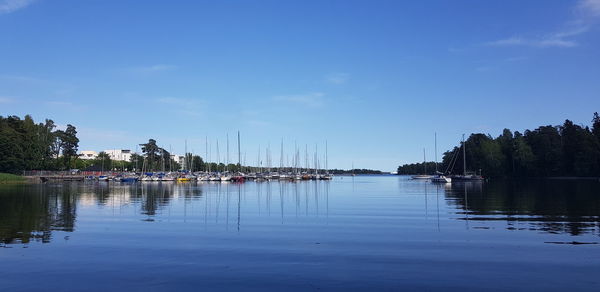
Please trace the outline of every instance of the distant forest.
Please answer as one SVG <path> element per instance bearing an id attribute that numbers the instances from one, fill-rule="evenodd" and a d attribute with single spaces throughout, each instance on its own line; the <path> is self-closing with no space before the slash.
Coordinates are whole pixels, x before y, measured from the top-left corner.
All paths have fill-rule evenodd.
<path id="1" fill-rule="evenodd" d="M 67 125 L 65 130 L 57 130 L 55 124 L 52 120 L 47 119 L 42 123 L 35 123 L 29 114 L 22 119 L 17 116 L 0 117 L 0 172 L 19 173 L 24 170 L 39 169 L 67 169 L 74 165 L 76 160 L 79 140 L 76 136 L 77 132 L 75 127 L 69 124 Z"/>
<path id="2" fill-rule="evenodd" d="M 336 175 L 349 174 L 386 174 L 386 172 L 383 172 L 379 170 L 365 169 L 354 169 L 348 170 L 336 169 L 332 169 L 328 171 L 330 172 L 329 173 Z"/>
<path id="3" fill-rule="evenodd" d="M 467 170 L 479 173 L 486 177 L 553 177 L 562 176 L 595 177 L 600 176 L 600 117 L 598 113 L 594 113 L 591 127 L 575 124 L 569 120 L 558 126 L 541 126 L 534 130 L 526 130 L 522 133 L 504 129 L 501 135 L 495 138 L 490 135 L 479 133 L 470 135 L 465 142 L 466 150 Z M 444 153 L 442 161 L 438 165 L 438 170 L 447 174 L 463 174 L 463 155 L 460 145 Z M 427 162 L 402 165 L 397 168 L 398 174 L 420 174 L 426 172 L 432 175 L 435 171 L 435 162 Z"/>

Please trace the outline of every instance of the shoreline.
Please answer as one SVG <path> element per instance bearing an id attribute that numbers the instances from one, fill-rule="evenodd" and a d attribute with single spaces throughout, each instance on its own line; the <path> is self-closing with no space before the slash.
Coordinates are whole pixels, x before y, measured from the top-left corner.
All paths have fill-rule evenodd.
<path id="1" fill-rule="evenodd" d="M 12 174 L 6 173 L 0 173 L 0 185 L 11 184 L 17 184 L 32 183 L 32 181 L 26 177 L 19 175 Z"/>

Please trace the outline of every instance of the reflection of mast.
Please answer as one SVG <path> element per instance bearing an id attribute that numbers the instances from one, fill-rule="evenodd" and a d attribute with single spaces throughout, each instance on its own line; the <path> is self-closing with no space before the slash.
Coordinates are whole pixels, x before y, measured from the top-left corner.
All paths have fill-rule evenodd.
<path id="1" fill-rule="evenodd" d="M 467 185 L 468 184 L 464 183 L 464 190 L 465 208 L 466 228 L 469 229 L 469 225 L 468 223 L 469 219 L 468 214 L 468 198 L 467 189 Z"/>
<path id="2" fill-rule="evenodd" d="M 283 182 L 279 181 L 280 197 L 280 202 L 281 220 L 281 224 L 283 224 L 284 216 L 284 201 L 283 203 L 284 197 L 284 192 L 283 188 L 284 188 Z"/>
<path id="3" fill-rule="evenodd" d="M 440 232 L 440 224 L 439 207 L 439 188 L 442 186 L 438 185 L 437 184 L 436 191 L 436 197 L 437 215 L 437 222 L 438 232 Z"/>
<path id="4" fill-rule="evenodd" d="M 295 203 L 296 211 L 296 219 L 298 216 L 298 211 L 300 203 L 298 192 L 298 185 L 296 182 L 294 185 L 295 199 L 296 205 Z"/>
<path id="5" fill-rule="evenodd" d="M 424 185 L 425 189 L 425 216 L 427 220 L 428 217 L 428 196 L 427 185 L 429 184 L 425 183 Z"/>
<path id="6" fill-rule="evenodd" d="M 263 184 L 258 183 L 260 184 L 257 184 L 258 201 L 258 212 L 260 216 L 261 213 L 261 191 L 262 187 L 260 186 Z"/>
<path id="7" fill-rule="evenodd" d="M 325 186 L 326 204 L 326 217 L 327 221 L 326 222 L 328 226 L 328 220 L 329 206 L 328 208 L 329 201 L 328 197 L 329 191 L 329 181 L 326 181 Z"/>
<path id="8" fill-rule="evenodd" d="M 237 229 L 239 232 L 240 228 L 240 213 L 241 195 L 241 184 L 238 184 L 238 208 L 237 225 Z"/>
<path id="9" fill-rule="evenodd" d="M 204 199 L 205 203 L 205 213 L 204 220 L 205 230 L 207 230 L 207 226 L 208 212 L 209 208 L 208 210 L 208 202 L 209 198 L 207 195 Z"/>
<path id="10" fill-rule="evenodd" d="M 218 223 L 219 215 L 220 204 L 221 194 L 221 184 L 217 184 L 217 203 L 215 209 L 216 207 L 215 223 Z"/>
<path id="11" fill-rule="evenodd" d="M 308 204 L 309 200 L 308 193 L 308 184 L 305 184 L 305 215 L 308 215 Z"/>
<path id="12" fill-rule="evenodd" d="M 226 199 L 226 230 L 228 230 L 229 222 L 229 204 L 230 200 L 229 191 L 229 184 L 227 184 L 226 189 L 226 194 L 227 198 Z"/>

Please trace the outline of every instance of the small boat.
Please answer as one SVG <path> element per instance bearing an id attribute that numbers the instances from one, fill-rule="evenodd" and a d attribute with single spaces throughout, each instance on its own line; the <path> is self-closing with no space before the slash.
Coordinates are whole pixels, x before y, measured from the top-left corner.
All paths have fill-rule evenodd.
<path id="1" fill-rule="evenodd" d="M 121 179 L 120 177 L 120 182 L 130 183 L 139 181 L 137 177 L 122 177 Z"/>
<path id="2" fill-rule="evenodd" d="M 98 181 L 107 181 L 109 180 L 108 176 L 100 175 L 102 176 L 98 176 Z"/>
<path id="3" fill-rule="evenodd" d="M 416 175 L 411 176 L 412 179 L 430 179 L 434 176 L 427 174 L 427 164 L 426 159 L 425 148 L 423 149 L 423 153 L 424 161 L 423 159 L 424 174 Z"/>
<path id="4" fill-rule="evenodd" d="M 436 175 L 431 178 L 431 182 L 436 183 L 451 183 L 452 179 L 441 174 L 437 174 L 439 175 Z"/>

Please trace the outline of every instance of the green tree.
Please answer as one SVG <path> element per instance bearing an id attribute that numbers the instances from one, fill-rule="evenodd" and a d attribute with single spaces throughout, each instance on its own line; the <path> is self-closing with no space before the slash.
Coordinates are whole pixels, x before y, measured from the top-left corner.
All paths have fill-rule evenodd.
<path id="1" fill-rule="evenodd" d="M 596 138 L 600 144 L 600 117 L 598 113 L 599 112 L 595 112 L 592 121 L 592 133 Z"/>
<path id="2" fill-rule="evenodd" d="M 77 133 L 76 128 L 69 123 L 65 131 L 59 131 L 57 137 L 59 141 L 59 146 L 61 150 L 63 158 L 64 166 L 67 169 L 72 166 L 72 160 L 77 158 L 77 153 L 79 140 L 76 135 Z"/>
<path id="3" fill-rule="evenodd" d="M 561 175 L 563 172 L 561 168 L 562 154 L 562 138 L 557 128 L 549 125 L 540 127 L 532 131 L 526 130 L 524 135 L 526 142 L 530 145 L 535 158 L 535 176 L 554 176 Z"/>

